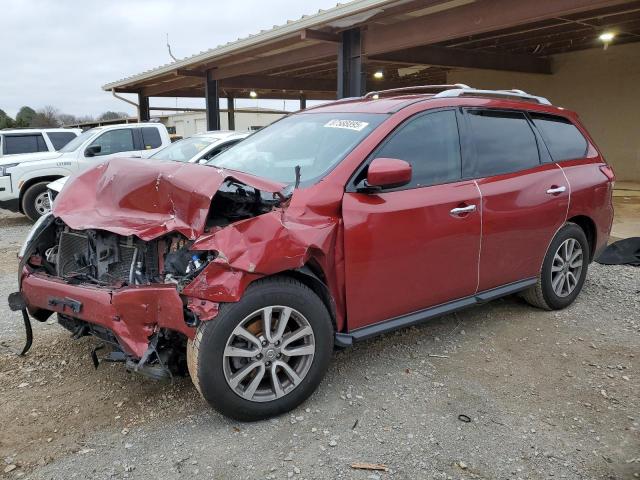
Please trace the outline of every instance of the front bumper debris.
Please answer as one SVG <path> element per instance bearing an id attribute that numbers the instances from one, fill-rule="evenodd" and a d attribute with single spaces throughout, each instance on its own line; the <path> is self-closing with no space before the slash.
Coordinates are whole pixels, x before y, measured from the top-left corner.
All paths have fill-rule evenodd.
<path id="1" fill-rule="evenodd" d="M 118 340 L 124 352 L 136 358 L 141 358 L 148 349 L 150 339 L 154 333 L 163 328 L 179 332 L 192 339 L 195 334 L 195 329 L 185 323 L 184 308 L 183 302 L 174 285 L 165 285 L 161 284 L 115 288 L 108 288 L 89 285 L 75 285 L 50 275 L 25 271 L 21 285 L 22 300 L 31 315 L 41 319 L 43 312 L 55 312 L 101 326 L 112 332 Z"/>
<path id="2" fill-rule="evenodd" d="M 22 350 L 18 355 L 23 356 L 30 350 L 33 340 L 32 328 L 25 301 L 20 292 L 14 292 L 9 295 L 8 300 L 9 306 L 11 311 L 21 311 L 23 318 L 26 339 L 25 344 Z"/>

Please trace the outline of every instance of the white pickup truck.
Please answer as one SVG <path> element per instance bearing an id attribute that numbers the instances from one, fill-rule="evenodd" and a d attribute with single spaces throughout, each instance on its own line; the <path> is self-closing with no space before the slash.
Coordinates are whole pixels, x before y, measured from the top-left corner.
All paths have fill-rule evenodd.
<path id="1" fill-rule="evenodd" d="M 113 157 L 147 157 L 171 143 L 170 138 L 165 126 L 159 123 L 138 123 L 97 127 L 86 131 L 74 139 L 57 152 L 45 152 L 0 158 L 0 208 L 23 213 L 33 221 L 49 211 L 50 207 L 46 185 L 54 180 L 82 170 L 100 161 Z"/>

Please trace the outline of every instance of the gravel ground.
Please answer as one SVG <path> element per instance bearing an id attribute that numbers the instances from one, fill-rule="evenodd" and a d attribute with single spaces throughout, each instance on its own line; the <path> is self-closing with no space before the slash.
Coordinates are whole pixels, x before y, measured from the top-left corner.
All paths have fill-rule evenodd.
<path id="1" fill-rule="evenodd" d="M 103 365 L 95 371 L 88 353 L 97 343 L 94 339 L 71 340 L 66 332 L 53 322 L 35 325 L 35 344 L 25 359 L 11 354 L 20 348 L 23 335 L 20 316 L 0 307 L 0 417 L 3 421 L 0 439 L 0 476 L 42 479 L 99 478 L 258 478 L 451 479 L 482 478 L 486 479 L 591 478 L 624 479 L 640 477 L 640 270 L 632 267 L 608 267 L 592 264 L 582 296 L 568 309 L 556 313 L 535 310 L 513 296 L 360 344 L 336 354 L 323 385 L 307 402 L 289 415 L 253 424 L 233 422 L 210 410 L 187 378 L 161 384 L 125 372 L 121 365 Z M 30 225 L 22 217 L 0 213 L 0 285 L 5 295 L 16 288 L 16 252 Z M 387 465 L 389 471 L 354 470 L 350 465 L 356 461 Z"/>

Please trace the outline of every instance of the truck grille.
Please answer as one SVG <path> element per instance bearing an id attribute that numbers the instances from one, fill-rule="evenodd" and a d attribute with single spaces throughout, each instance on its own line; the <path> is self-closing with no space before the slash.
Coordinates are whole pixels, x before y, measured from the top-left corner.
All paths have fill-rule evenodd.
<path id="1" fill-rule="evenodd" d="M 118 237 L 117 247 L 118 251 L 118 261 L 108 264 L 106 272 L 97 280 L 110 283 L 120 281 L 129 282 L 134 265 L 137 261 L 143 262 L 147 275 L 153 276 L 157 275 L 158 268 L 157 253 L 151 244 L 146 244 L 137 240 L 138 244 L 125 237 Z M 57 275 L 63 277 L 89 275 L 93 277 L 97 275 L 95 266 L 88 266 L 88 259 L 95 256 L 95 252 L 90 251 L 93 247 L 86 233 L 81 232 L 63 231 L 60 235 L 57 263 Z"/>
<path id="2" fill-rule="evenodd" d="M 57 271 L 58 276 L 65 277 L 73 274 L 82 273 L 87 273 L 86 268 L 81 266 L 80 259 L 86 257 L 89 250 L 87 236 L 69 232 L 61 232 L 58 254 Z"/>

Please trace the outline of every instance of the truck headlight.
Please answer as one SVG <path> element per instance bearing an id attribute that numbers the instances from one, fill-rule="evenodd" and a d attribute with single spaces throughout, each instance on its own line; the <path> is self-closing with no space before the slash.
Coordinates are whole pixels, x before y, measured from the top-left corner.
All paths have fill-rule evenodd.
<path id="1" fill-rule="evenodd" d="M 15 167 L 19 165 L 19 163 L 13 163 L 15 164 L 10 164 L 0 165 L 0 176 L 3 176 L 8 175 L 7 170 L 11 168 Z"/>

